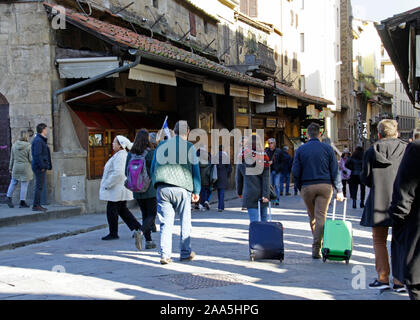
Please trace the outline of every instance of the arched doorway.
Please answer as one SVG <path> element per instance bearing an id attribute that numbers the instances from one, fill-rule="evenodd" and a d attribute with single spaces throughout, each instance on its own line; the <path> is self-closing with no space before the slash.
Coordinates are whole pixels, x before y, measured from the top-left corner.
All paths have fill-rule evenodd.
<path id="1" fill-rule="evenodd" d="M 9 164 L 11 149 L 11 135 L 9 113 L 9 104 L 5 97 L 0 93 L 0 201 L 4 199 L 7 191 L 8 186 L 10 182 Z"/>

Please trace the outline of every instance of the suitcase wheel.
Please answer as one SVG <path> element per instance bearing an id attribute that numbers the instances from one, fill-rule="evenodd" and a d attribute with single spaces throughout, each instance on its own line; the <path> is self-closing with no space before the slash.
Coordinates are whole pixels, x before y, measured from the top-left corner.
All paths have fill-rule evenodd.
<path id="1" fill-rule="evenodd" d="M 327 248 L 323 248 L 325 249 L 322 249 L 323 262 L 325 263 L 328 257 L 329 249 Z"/>

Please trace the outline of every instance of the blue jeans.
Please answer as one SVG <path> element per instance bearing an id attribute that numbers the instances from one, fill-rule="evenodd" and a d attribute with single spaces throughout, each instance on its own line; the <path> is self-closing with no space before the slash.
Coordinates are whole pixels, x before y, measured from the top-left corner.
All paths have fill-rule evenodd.
<path id="1" fill-rule="evenodd" d="M 224 199 L 225 189 L 217 189 L 218 191 L 218 209 L 220 210 L 224 210 Z"/>
<path id="2" fill-rule="evenodd" d="M 191 253 L 191 242 L 190 235 L 192 227 L 191 222 L 191 192 L 179 187 L 163 185 L 157 187 L 157 213 L 161 223 L 160 226 L 161 239 L 160 244 L 160 254 L 162 258 L 171 258 L 172 252 L 172 238 L 175 216 L 177 213 L 180 218 L 181 227 L 180 248 L 180 252 L 181 258 L 188 258 Z"/>
<path id="3" fill-rule="evenodd" d="M 21 181 L 20 199 L 21 201 L 25 201 L 27 196 L 27 191 L 29 183 L 29 181 Z M 7 197 L 12 198 L 14 192 L 19 182 L 18 180 L 12 178 L 7 192 Z"/>
<path id="4" fill-rule="evenodd" d="M 203 187 L 201 188 L 200 197 L 200 204 L 203 205 L 207 201 L 209 201 L 209 196 L 210 198 L 211 193 L 210 189 L 207 187 Z"/>
<path id="5" fill-rule="evenodd" d="M 248 212 L 250 221 L 251 223 L 256 221 L 257 222 L 262 221 L 260 222 L 265 222 L 268 220 L 267 217 L 267 207 L 261 207 L 261 216 L 258 210 L 258 208 L 248 208 Z"/>
<path id="6" fill-rule="evenodd" d="M 41 193 L 42 193 L 44 188 L 45 188 L 46 175 L 46 171 L 34 170 L 35 179 L 34 196 L 33 206 L 36 207 L 41 205 Z"/>
<path id="7" fill-rule="evenodd" d="M 283 174 L 283 172 L 280 176 L 280 193 L 283 193 L 284 187 L 285 182 L 286 184 L 286 193 L 289 193 L 290 185 L 290 174 Z"/>
<path id="8" fill-rule="evenodd" d="M 277 196 L 277 201 L 281 200 L 280 199 L 280 173 L 278 173 L 275 171 L 271 171 L 270 176 L 270 184 L 274 186 L 275 187 L 275 191 Z"/>

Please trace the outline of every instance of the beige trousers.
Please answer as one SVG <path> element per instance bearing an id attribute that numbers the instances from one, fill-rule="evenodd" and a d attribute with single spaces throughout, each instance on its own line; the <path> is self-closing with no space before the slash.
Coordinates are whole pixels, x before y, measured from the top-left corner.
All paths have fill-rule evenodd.
<path id="1" fill-rule="evenodd" d="M 301 191 L 301 195 L 306 205 L 309 218 L 309 222 L 313 236 L 313 246 L 312 244 L 313 255 L 320 255 L 321 251 L 323 236 L 324 228 L 328 207 L 332 198 L 333 192 L 332 185 L 328 184 L 317 184 L 315 185 L 303 186 Z"/>

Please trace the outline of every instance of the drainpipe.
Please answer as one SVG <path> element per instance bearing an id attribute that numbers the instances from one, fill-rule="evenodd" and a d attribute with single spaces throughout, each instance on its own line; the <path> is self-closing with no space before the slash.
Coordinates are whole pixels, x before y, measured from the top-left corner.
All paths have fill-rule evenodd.
<path id="1" fill-rule="evenodd" d="M 55 127 L 54 123 L 57 116 L 58 110 L 57 102 L 58 96 L 66 92 L 74 90 L 105 78 L 113 74 L 123 72 L 128 70 L 136 66 L 140 63 L 141 58 L 141 54 L 138 54 L 137 50 L 131 49 L 130 48 L 129 53 L 136 56 L 135 61 L 130 64 L 114 69 L 85 80 L 63 88 L 57 90 L 53 93 L 52 100 L 52 122 L 54 133 L 56 133 Z M 57 138 L 56 140 L 57 134 L 54 134 L 54 151 L 57 151 Z"/>

